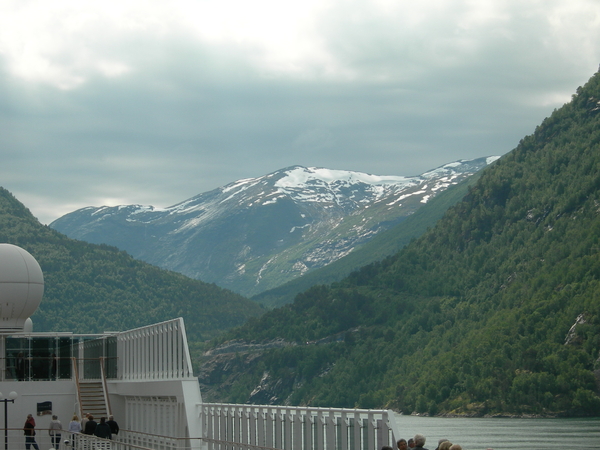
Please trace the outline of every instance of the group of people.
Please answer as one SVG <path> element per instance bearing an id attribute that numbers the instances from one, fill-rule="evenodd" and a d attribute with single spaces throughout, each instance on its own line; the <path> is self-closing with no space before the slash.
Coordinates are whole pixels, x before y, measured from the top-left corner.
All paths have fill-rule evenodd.
<path id="1" fill-rule="evenodd" d="M 101 438 L 108 439 L 113 439 L 115 435 L 117 435 L 119 431 L 119 426 L 112 415 L 110 415 L 107 421 L 105 417 L 101 417 L 99 423 L 96 422 L 92 414 L 85 414 L 80 424 L 77 420 L 77 416 L 75 416 L 70 424 L 70 431 L 73 432 L 71 428 L 76 429 L 78 424 L 80 428 L 79 432 L 88 435 L 94 435 Z"/>
<path id="2" fill-rule="evenodd" d="M 72 440 L 75 441 L 75 437 L 80 433 L 106 439 L 113 439 L 119 433 L 119 426 L 111 414 L 107 421 L 105 417 L 100 418 L 100 423 L 96 423 L 92 414 L 85 414 L 84 419 L 80 422 L 78 416 L 75 414 L 69 424 L 68 431 L 71 435 Z M 35 438 L 35 420 L 31 414 L 28 414 L 23 430 L 24 430 L 26 450 L 30 450 L 31 446 L 36 450 L 40 450 Z M 53 414 L 48 430 L 51 440 L 52 445 L 55 450 L 60 450 L 60 446 L 62 434 L 62 425 L 57 416 Z"/>
<path id="3" fill-rule="evenodd" d="M 421 434 L 417 434 L 412 438 L 408 440 L 403 439 L 399 439 L 396 444 L 398 450 L 429 450 L 424 447 L 426 440 L 425 436 Z M 438 447 L 434 450 L 462 450 L 462 447 L 458 444 L 453 444 L 447 439 L 444 438 L 439 440 Z M 394 450 L 389 446 L 383 446 L 381 450 Z"/>

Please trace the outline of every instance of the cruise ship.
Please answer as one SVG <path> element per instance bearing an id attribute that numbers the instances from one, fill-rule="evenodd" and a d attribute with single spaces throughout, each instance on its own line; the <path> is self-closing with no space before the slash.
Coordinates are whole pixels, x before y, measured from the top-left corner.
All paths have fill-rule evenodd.
<path id="1" fill-rule="evenodd" d="M 5 450 L 25 449 L 23 428 L 27 415 L 32 414 L 36 423 L 36 440 L 41 450 L 52 448 L 48 430 L 52 416 L 56 415 L 66 431 L 73 415 L 91 414 L 97 419 L 113 415 L 121 430 L 109 441 L 91 436 L 62 432 L 60 448 L 134 450 L 253 449 L 302 450 L 376 450 L 393 443 L 397 434 L 393 411 L 203 403 L 198 381 L 193 372 L 183 319 L 179 318 L 131 330 L 98 334 L 77 334 L 69 332 L 34 332 L 31 316 L 41 304 L 44 288 L 43 273 L 35 258 L 24 249 L 10 244 L 0 244 L 0 353 L 0 402 L 4 403 L 4 430 Z"/>

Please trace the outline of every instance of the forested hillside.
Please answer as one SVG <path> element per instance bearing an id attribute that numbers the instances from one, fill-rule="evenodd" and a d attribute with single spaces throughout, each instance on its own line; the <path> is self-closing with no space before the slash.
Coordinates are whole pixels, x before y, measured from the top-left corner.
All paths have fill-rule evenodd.
<path id="1" fill-rule="evenodd" d="M 280 403 L 372 408 L 391 407 L 408 413 L 523 414 L 600 415 L 598 379 L 600 335 L 600 77 L 597 73 L 565 106 L 556 111 L 510 152 L 485 171 L 464 200 L 449 210 L 436 226 L 397 254 L 365 267 L 331 287 L 317 286 L 299 295 L 293 304 L 271 312 L 228 334 L 242 349 L 245 342 L 277 341 L 280 348 L 235 354 L 228 365 L 245 364 L 243 373 L 230 370 L 218 379 L 205 372 L 200 380 L 224 401 L 264 400 Z M 226 353 L 205 360 L 217 370 Z"/>
<path id="2" fill-rule="evenodd" d="M 32 317 L 35 331 L 67 331 L 89 333 L 124 330 L 178 317 L 184 317 L 188 335 L 191 340 L 209 339 L 222 330 L 244 323 L 249 317 L 260 315 L 264 311 L 256 304 L 230 291 L 208 284 L 135 260 L 126 253 L 105 245 L 95 245 L 73 240 L 39 223 L 23 205 L 4 189 L 0 187 L 0 242 L 18 245 L 31 253 L 41 266 L 45 281 L 44 297 L 38 310 Z"/>
<path id="3" fill-rule="evenodd" d="M 372 262 L 378 261 L 397 252 L 415 238 L 423 234 L 428 228 L 433 227 L 449 207 L 457 203 L 466 195 L 468 187 L 478 179 L 482 172 L 478 172 L 462 182 L 440 193 L 396 226 L 378 234 L 367 243 L 340 259 L 326 266 L 306 274 L 275 288 L 251 297 L 252 300 L 269 307 L 277 307 L 292 302 L 297 294 L 306 290 L 312 286 L 322 284 L 330 284 L 341 280 L 354 271 Z"/>

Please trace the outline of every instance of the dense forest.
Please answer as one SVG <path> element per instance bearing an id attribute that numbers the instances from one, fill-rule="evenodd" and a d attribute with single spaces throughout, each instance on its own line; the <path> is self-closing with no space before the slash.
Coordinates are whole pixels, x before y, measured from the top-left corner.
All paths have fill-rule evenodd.
<path id="1" fill-rule="evenodd" d="M 94 333 L 124 330 L 178 317 L 184 317 L 188 336 L 196 341 L 213 337 L 222 330 L 242 324 L 250 317 L 262 314 L 264 310 L 255 303 L 239 295 L 212 284 L 208 284 L 135 260 L 126 253 L 110 246 L 89 244 L 71 239 L 39 223 L 26 208 L 5 189 L 0 188 L 0 242 L 18 245 L 31 253 L 41 266 L 45 281 L 44 297 L 38 310 L 32 317 L 35 331 L 69 331 L 81 333 Z"/>
<path id="2" fill-rule="evenodd" d="M 258 351 L 251 357 L 239 351 L 230 357 L 229 365 L 242 361 L 240 372 L 200 378 L 223 401 L 243 402 L 268 399 L 278 403 L 363 408 L 390 407 L 408 413 L 489 415 L 493 414 L 600 415 L 599 379 L 600 369 L 600 74 L 596 74 L 561 108 L 555 111 L 513 150 L 485 170 L 462 202 L 449 209 L 437 225 L 394 255 L 353 272 L 349 277 L 331 285 L 314 287 L 298 295 L 293 303 L 252 320 L 215 341 L 213 347 L 232 339 L 239 343 L 278 341 L 287 345 Z M 261 389 L 266 395 L 256 396 Z"/>

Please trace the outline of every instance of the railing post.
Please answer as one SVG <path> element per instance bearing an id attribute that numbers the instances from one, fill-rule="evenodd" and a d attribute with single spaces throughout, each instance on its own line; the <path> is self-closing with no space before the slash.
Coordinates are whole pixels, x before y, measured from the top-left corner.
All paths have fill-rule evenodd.
<path id="1" fill-rule="evenodd" d="M 357 410 L 356 412 L 355 410 L 353 420 L 353 425 L 354 429 L 352 434 L 353 438 L 352 442 L 351 443 L 353 449 L 358 449 L 360 448 L 361 440 L 361 433 L 360 414 Z"/>
<path id="2" fill-rule="evenodd" d="M 367 432 L 369 444 L 368 450 L 375 450 L 375 425 L 372 414 L 373 413 L 369 412 L 368 417 Z"/>
<path id="3" fill-rule="evenodd" d="M 239 442 L 239 431 L 237 427 L 237 423 L 236 420 L 237 416 L 236 412 L 237 412 L 238 405 L 230 405 L 228 408 L 228 440 L 232 442 Z"/>
<path id="4" fill-rule="evenodd" d="M 326 440 L 327 438 L 326 446 L 327 450 L 336 448 L 335 443 L 336 438 L 335 421 L 335 417 L 334 412 L 330 409 L 329 414 L 326 418 Z"/>
<path id="5" fill-rule="evenodd" d="M 325 438 L 324 433 L 325 419 L 323 415 L 323 412 L 320 408 L 317 414 L 316 425 L 316 443 L 315 450 L 325 450 Z"/>
<path id="6" fill-rule="evenodd" d="M 395 414 L 392 410 L 388 410 L 387 413 L 387 422 L 390 428 L 391 432 L 392 447 L 400 438 L 400 435 L 397 423 Z"/>
<path id="7" fill-rule="evenodd" d="M 221 407 L 219 411 L 220 412 L 219 423 L 219 440 L 227 440 L 226 425 L 227 418 L 227 414 L 225 408 L 226 407 Z M 220 444 L 219 448 L 221 449 L 223 448 L 223 444 Z"/>
<path id="8" fill-rule="evenodd" d="M 299 448 L 295 446 L 295 430 L 294 415 L 290 409 L 280 412 L 283 418 L 284 434 L 283 448 Z"/>
<path id="9" fill-rule="evenodd" d="M 262 407 L 258 409 L 257 416 L 258 438 L 257 446 L 265 446 L 266 444 L 265 429 L 265 416 L 266 414 Z"/>
<path id="10" fill-rule="evenodd" d="M 348 445 L 348 428 L 349 430 L 347 416 L 345 411 L 341 413 L 340 422 L 340 445 L 341 449 L 346 450 L 349 448 Z"/>
<path id="11" fill-rule="evenodd" d="M 206 433 L 207 431 L 207 437 L 214 439 L 215 435 L 216 419 L 216 415 L 215 407 L 208 407 L 208 415 L 207 413 L 208 421 L 207 428 Z M 214 450 L 215 446 L 213 442 L 209 442 L 209 446 L 208 450 Z"/>
<path id="12" fill-rule="evenodd" d="M 275 409 L 275 441 L 272 446 L 278 448 L 283 448 L 283 441 L 285 422 L 285 412 L 282 413 L 279 409 Z"/>
<path id="13" fill-rule="evenodd" d="M 250 425 L 250 439 L 249 443 L 256 445 L 258 444 L 257 427 L 258 429 L 258 419 L 257 421 L 258 413 L 254 410 L 253 406 L 250 411 L 250 415 L 251 421 L 249 425 Z"/>
<path id="14" fill-rule="evenodd" d="M 248 443 L 248 429 L 249 421 L 248 412 L 246 408 L 239 409 L 239 415 L 240 437 L 240 441 L 243 445 Z"/>
<path id="15" fill-rule="evenodd" d="M 312 429 L 314 421 L 314 417 L 310 410 L 306 410 L 306 414 L 304 416 L 304 420 L 303 424 L 304 430 L 304 450 L 313 450 L 313 434 Z"/>
<path id="16" fill-rule="evenodd" d="M 265 430 L 265 441 L 258 445 L 269 446 L 275 446 L 281 438 L 278 413 L 277 409 L 274 410 L 268 406 L 264 414 L 265 420 L 264 424 Z"/>
<path id="17" fill-rule="evenodd" d="M 303 416 L 306 415 L 301 414 L 299 409 L 296 409 L 293 418 L 293 438 L 292 436 L 294 448 L 300 449 L 302 448 L 303 426 Z"/>

